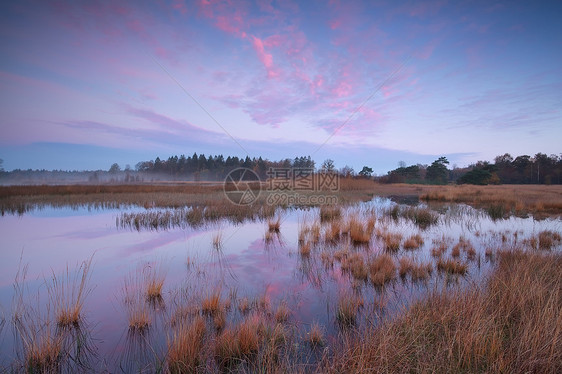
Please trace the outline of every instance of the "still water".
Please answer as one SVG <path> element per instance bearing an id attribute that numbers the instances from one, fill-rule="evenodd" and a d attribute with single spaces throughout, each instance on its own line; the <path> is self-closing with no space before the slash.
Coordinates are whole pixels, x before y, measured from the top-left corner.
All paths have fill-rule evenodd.
<path id="1" fill-rule="evenodd" d="M 384 293 L 387 313 L 394 313 L 425 293 L 441 287 L 461 287 L 471 282 L 479 282 L 487 274 L 493 261 L 493 256 L 485 256 L 485 251 L 505 247 L 517 247 L 544 229 L 561 233 L 562 223 L 560 219 L 535 220 L 531 217 L 492 220 L 485 214 L 466 205 L 444 205 L 437 208 L 439 219 L 437 223 L 423 230 L 405 218 L 394 220 L 384 215 L 395 203 L 387 199 L 376 198 L 371 201 L 343 209 L 342 220 L 350 214 L 378 216 L 376 227 L 384 226 L 386 230 L 407 236 L 420 233 L 425 243 L 415 251 L 400 250 L 392 255 L 396 259 L 406 256 L 418 261 L 435 263 L 430 251 L 436 241 L 447 240 L 450 249 L 461 237 L 471 242 L 478 256 L 470 262 L 467 275 L 452 280 L 434 270 L 431 277 L 423 282 L 394 281 L 382 291 L 371 286 L 352 281 L 350 275 L 341 271 L 336 261 L 334 266 L 325 266 L 318 256 L 303 257 L 299 252 L 299 226 L 320 221 L 318 208 L 278 210 L 281 221 L 280 232 L 266 241 L 267 222 L 256 221 L 234 224 L 224 220 L 193 228 L 188 226 L 158 230 L 122 228 L 117 223 L 124 210 L 93 210 L 85 208 L 44 208 L 20 216 L 8 215 L 0 217 L 0 317 L 4 322 L 0 338 L 2 367 L 8 367 L 16 355 L 10 323 L 13 313 L 14 281 L 17 273 L 26 267 L 27 274 L 23 282 L 29 302 L 44 302 L 46 281 L 54 276 L 60 278 L 68 268 L 73 272 L 84 261 L 92 258 L 88 293 L 83 309 L 95 350 L 109 368 L 117 365 L 124 350 L 128 326 L 124 303 L 123 285 L 126 277 L 147 266 L 157 266 L 165 273 L 164 298 L 169 310 L 188 292 L 195 297 L 188 300 L 198 300 L 213 290 L 220 289 L 224 297 L 256 299 L 267 299 L 273 309 L 281 303 L 288 305 L 291 312 L 290 322 L 305 329 L 314 321 L 321 322 L 330 337 L 339 331 L 334 313 L 340 294 L 353 290 L 360 293 L 367 304 Z M 359 249 L 368 257 L 383 251 L 381 243 L 373 238 L 370 244 Z M 312 251 L 336 250 L 344 244 L 335 245 L 319 242 Z M 154 345 L 165 345 L 165 337 L 154 332 Z M 213 240 L 219 234 L 222 238 L 220 247 L 213 246 Z M 145 208 L 129 208 L 126 213 L 145 212 Z M 230 313 L 233 320 L 241 318 L 237 313 Z"/>

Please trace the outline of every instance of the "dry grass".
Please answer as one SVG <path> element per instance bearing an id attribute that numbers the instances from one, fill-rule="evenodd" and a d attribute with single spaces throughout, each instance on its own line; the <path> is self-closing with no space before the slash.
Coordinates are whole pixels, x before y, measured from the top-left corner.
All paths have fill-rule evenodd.
<path id="1" fill-rule="evenodd" d="M 383 242 L 383 248 L 387 251 L 391 252 L 395 252 L 399 250 L 400 249 L 400 245 L 402 238 L 402 234 L 398 233 L 394 233 L 386 232 L 381 235 Z"/>
<path id="2" fill-rule="evenodd" d="M 238 303 L 238 307 L 239 311 L 243 314 L 247 314 L 249 312 L 250 308 L 250 303 L 248 298 L 247 297 L 243 297 L 245 298 L 240 299 Z"/>
<path id="3" fill-rule="evenodd" d="M 336 242 L 340 239 L 342 228 L 341 230 L 341 225 L 342 225 L 340 220 L 332 220 L 329 227 L 325 232 L 325 241 L 330 243 L 334 243 Z"/>
<path id="4" fill-rule="evenodd" d="M 358 217 L 354 216 L 351 216 L 348 222 L 348 230 L 351 241 L 354 244 L 368 244 L 371 239 L 371 235 L 368 231 L 364 224 L 360 221 Z"/>
<path id="5" fill-rule="evenodd" d="M 49 293 L 53 299 L 53 304 L 55 307 L 55 313 L 58 326 L 62 328 L 68 328 L 72 326 L 76 327 L 80 326 L 82 312 L 84 300 L 91 290 L 88 288 L 87 283 L 90 277 L 90 269 L 93 256 L 88 261 L 84 261 L 74 275 L 72 275 L 67 265 L 65 274 L 62 278 L 58 278 L 53 272 L 52 285 L 48 286 Z"/>
<path id="6" fill-rule="evenodd" d="M 339 324 L 345 327 L 354 325 L 356 323 L 357 315 L 359 309 L 363 304 L 363 300 L 359 298 L 359 297 L 349 293 L 345 293 L 339 297 L 337 305 L 336 314 L 336 318 Z"/>
<path id="7" fill-rule="evenodd" d="M 166 275 L 166 273 L 160 262 L 157 264 L 153 263 L 146 266 L 143 271 L 143 275 L 145 284 L 145 294 L 147 299 L 152 305 L 159 304 L 162 299 L 162 291 Z"/>
<path id="8" fill-rule="evenodd" d="M 430 263 L 419 263 L 421 264 L 416 264 L 412 267 L 411 272 L 411 277 L 414 282 L 422 280 L 429 278 L 433 270 L 433 265 Z"/>
<path id="9" fill-rule="evenodd" d="M 404 241 L 403 245 L 404 249 L 408 250 L 412 250 L 417 249 L 424 244 L 424 240 L 420 234 L 416 234 L 409 237 Z"/>
<path id="10" fill-rule="evenodd" d="M 264 331 L 265 326 L 264 322 L 259 315 L 252 315 L 245 320 L 239 325 L 237 337 L 239 349 L 241 355 L 246 356 L 257 353 L 259 347 L 260 333 Z"/>
<path id="11" fill-rule="evenodd" d="M 291 315 L 291 312 L 286 303 L 287 302 L 282 302 L 277 308 L 274 315 L 275 321 L 279 323 L 282 323 L 287 322 Z"/>
<path id="12" fill-rule="evenodd" d="M 124 294 L 124 302 L 127 318 L 129 332 L 137 334 L 144 334 L 149 328 L 151 324 L 151 320 L 150 309 L 145 296 L 142 290 L 142 280 L 132 275 L 125 280 L 123 292 Z"/>
<path id="13" fill-rule="evenodd" d="M 399 274 L 401 278 L 404 278 L 412 271 L 414 264 L 411 258 L 407 257 L 403 257 L 399 259 Z"/>
<path id="14" fill-rule="evenodd" d="M 323 346 L 325 342 L 324 341 L 324 330 L 318 322 L 314 321 L 311 326 L 310 330 L 307 335 L 306 341 L 313 347 Z"/>
<path id="15" fill-rule="evenodd" d="M 206 330 L 205 320 L 198 315 L 191 323 L 181 323 L 175 328 L 168 340 L 167 367 L 169 373 L 175 373 L 196 372 L 202 361 L 201 357 L 203 352 L 204 344 L 204 338 Z"/>
<path id="16" fill-rule="evenodd" d="M 241 354 L 238 339 L 238 331 L 227 327 L 221 334 L 216 337 L 214 348 L 214 356 L 218 366 L 222 369 L 225 370 L 230 368 L 241 361 Z"/>
<path id="17" fill-rule="evenodd" d="M 411 259 L 407 257 L 402 257 L 399 261 L 399 274 L 401 278 L 405 278 L 409 273 L 413 282 L 427 279 L 431 275 L 433 268 L 431 263 L 416 263 Z"/>
<path id="18" fill-rule="evenodd" d="M 396 267 L 393 260 L 391 256 L 387 254 L 383 254 L 374 258 L 369 264 L 369 276 L 372 283 L 376 286 L 381 286 L 394 279 L 396 271 Z"/>
<path id="19" fill-rule="evenodd" d="M 277 233 L 280 232 L 281 218 L 279 217 L 278 216 L 276 220 L 272 219 L 268 219 L 267 223 L 268 227 L 268 231 L 271 232 Z"/>
<path id="20" fill-rule="evenodd" d="M 538 233 L 538 248 L 542 250 L 550 250 L 553 246 L 558 245 L 561 241 L 562 237 L 559 233 L 548 230 L 545 230 Z"/>
<path id="21" fill-rule="evenodd" d="M 437 263 L 437 269 L 440 271 L 444 271 L 450 274 L 458 274 L 462 275 L 466 274 L 468 269 L 468 265 L 456 260 L 450 259 L 444 259 L 440 258 Z"/>
<path id="22" fill-rule="evenodd" d="M 382 372 L 387 373 L 417 372 L 424 373 L 465 373 L 488 372 L 525 373 L 562 373 L 562 277 L 562 258 L 559 254 L 546 256 L 527 252 L 505 252 L 500 254 L 498 266 L 487 283 L 482 287 L 472 286 L 468 289 L 433 293 L 392 319 L 388 319 L 378 326 L 359 332 L 357 338 L 344 340 L 333 357 L 325 357 L 318 371 L 328 373 Z"/>
<path id="23" fill-rule="evenodd" d="M 299 252 L 302 257 L 309 257 L 311 252 L 311 243 L 309 242 L 304 242 L 299 245 Z"/>
<path id="24" fill-rule="evenodd" d="M 545 185 L 511 185 L 489 186 L 472 186 L 465 185 L 459 186 L 426 187 L 420 195 L 421 199 L 432 201 L 461 202 L 480 207 L 487 208 L 493 217 L 499 218 L 508 212 L 519 214 L 532 213 L 536 215 L 551 214 L 558 215 L 562 214 L 562 186 L 558 185 L 547 186 Z"/>
<path id="25" fill-rule="evenodd" d="M 222 249 L 223 243 L 223 232 L 221 228 L 220 228 L 213 234 L 212 239 L 212 245 L 215 250 L 219 250 Z"/>
<path id="26" fill-rule="evenodd" d="M 222 289 L 218 288 L 206 296 L 201 302 L 201 306 L 203 313 L 210 315 L 215 315 L 219 313 L 222 309 L 221 298 L 221 290 Z"/>
<path id="27" fill-rule="evenodd" d="M 445 243 L 441 243 L 436 245 L 431 249 L 431 256 L 434 257 L 441 257 L 447 250 L 448 249 L 448 245 Z"/>
<path id="28" fill-rule="evenodd" d="M 331 221 L 336 219 L 340 219 L 341 215 L 341 209 L 339 206 L 329 205 L 322 205 L 320 208 L 320 218 L 321 222 Z"/>
<path id="29" fill-rule="evenodd" d="M 221 310 L 220 312 L 216 313 L 213 317 L 213 324 L 215 328 L 215 330 L 219 332 L 223 330 L 226 324 L 226 317 L 225 313 Z"/>

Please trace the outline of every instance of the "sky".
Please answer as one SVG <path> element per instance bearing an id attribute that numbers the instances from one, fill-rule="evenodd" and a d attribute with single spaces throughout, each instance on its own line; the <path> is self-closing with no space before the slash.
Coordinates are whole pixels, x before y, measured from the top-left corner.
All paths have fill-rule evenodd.
<path id="1" fill-rule="evenodd" d="M 338 168 L 348 165 L 358 171 L 369 165 L 380 176 L 400 164 L 429 164 L 442 155 L 459 168 L 506 153 L 514 155 L 557 154 L 562 153 L 562 1 L 368 1 L 216 0 L 96 1 L 21 1 L 0 2 L 0 155 L 4 169 L 48 169 L 79 170 L 108 169 L 115 161 L 122 167 L 146 160 L 196 153 L 259 157 L 275 160 L 309 155 L 318 163 L 332 158 Z"/>

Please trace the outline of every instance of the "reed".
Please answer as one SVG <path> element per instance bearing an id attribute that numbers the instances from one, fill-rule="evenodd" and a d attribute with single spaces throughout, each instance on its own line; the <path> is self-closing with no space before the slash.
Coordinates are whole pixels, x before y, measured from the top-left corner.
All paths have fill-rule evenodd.
<path id="1" fill-rule="evenodd" d="M 396 271 L 396 267 L 393 260 L 391 256 L 387 254 L 381 254 L 373 259 L 369 264 L 369 277 L 374 286 L 382 286 L 393 279 L 394 279 Z"/>
<path id="2" fill-rule="evenodd" d="M 557 245 L 561 243 L 562 237 L 558 232 L 547 230 L 545 230 L 538 233 L 538 248 L 542 250 L 548 250 Z"/>
<path id="3" fill-rule="evenodd" d="M 204 350 L 204 340 L 206 329 L 205 321 L 202 317 L 198 316 L 190 323 L 180 323 L 173 331 L 168 339 L 167 364 L 167 369 L 169 373 L 174 373 L 197 372 L 203 361 L 202 357 Z"/>
<path id="4" fill-rule="evenodd" d="M 400 245 L 402 238 L 402 234 L 398 233 L 393 233 L 387 232 L 382 234 L 383 246 L 385 250 L 391 252 L 395 252 L 399 250 L 400 249 Z"/>
<path id="5" fill-rule="evenodd" d="M 356 216 L 352 216 L 348 223 L 349 231 L 349 235 L 352 243 L 361 245 L 362 244 L 367 244 L 371 241 L 371 236 L 364 225 Z"/>
<path id="6" fill-rule="evenodd" d="M 279 323 L 283 323 L 287 321 L 290 317 L 291 313 L 290 310 L 287 305 L 286 302 L 281 302 L 277 308 L 274 315 L 275 321 Z"/>
<path id="7" fill-rule="evenodd" d="M 162 299 L 163 301 L 162 292 L 163 286 L 165 281 L 166 273 L 163 267 L 162 262 L 152 263 L 146 265 L 143 270 L 143 274 L 145 291 L 146 298 L 149 303 L 154 306 L 158 305 L 162 305 Z"/>
<path id="8" fill-rule="evenodd" d="M 324 356 L 317 372 L 330 373 L 380 372 L 387 373 L 416 372 L 430 373 L 473 372 L 544 373 L 554 374 L 562 371 L 562 340 L 560 336 L 560 317 L 562 310 L 562 281 L 559 275 L 562 271 L 562 258 L 558 255 L 516 251 L 499 253 L 499 262 L 486 284 L 480 287 L 474 284 L 465 289 L 434 291 L 396 316 L 366 329 L 353 338 L 344 340 L 332 356 Z"/>
<path id="9" fill-rule="evenodd" d="M 321 222 L 325 222 L 340 219 L 341 215 L 341 209 L 339 206 L 329 205 L 322 205 L 320 208 L 320 218 Z"/>
<path id="10" fill-rule="evenodd" d="M 404 241 L 403 245 L 404 249 L 409 250 L 413 250 L 418 249 L 424 244 L 424 240 L 420 234 L 416 234 L 409 237 Z"/>
<path id="11" fill-rule="evenodd" d="M 51 284 L 47 284 L 48 291 L 53 301 L 55 308 L 55 313 L 58 326 L 62 328 L 76 327 L 80 327 L 84 301 L 91 290 L 87 285 L 90 278 L 90 271 L 93 255 L 89 260 L 82 262 L 77 271 L 72 275 L 67 264 L 65 273 L 60 279 L 53 273 Z"/>
<path id="12" fill-rule="evenodd" d="M 268 227 L 268 231 L 271 232 L 277 233 L 280 232 L 281 218 L 279 217 L 278 216 L 276 220 L 270 219 L 268 219 L 267 223 Z"/>
<path id="13" fill-rule="evenodd" d="M 462 275 L 466 274 L 468 269 L 468 265 L 452 259 L 444 259 L 440 258 L 437 263 L 437 270 L 446 272 L 450 274 L 457 274 Z"/>
<path id="14" fill-rule="evenodd" d="M 357 314 L 361 305 L 363 304 L 362 300 L 359 297 L 346 292 L 339 297 L 337 305 L 336 314 L 336 319 L 339 324 L 344 327 L 348 327 L 356 324 L 357 318 Z"/>
<path id="15" fill-rule="evenodd" d="M 310 330 L 307 335 L 306 341 L 313 347 L 316 347 L 323 346 L 325 342 L 324 339 L 324 330 L 318 322 L 314 321 L 311 326 Z"/>
<path id="16" fill-rule="evenodd" d="M 309 257 L 311 253 L 311 243 L 309 242 L 304 242 L 299 245 L 299 252 L 302 257 Z"/>
<path id="17" fill-rule="evenodd" d="M 204 313 L 213 316 L 217 314 L 222 310 L 221 297 L 221 290 L 222 289 L 218 288 L 209 294 L 202 300 L 201 304 L 201 308 Z"/>
<path id="18" fill-rule="evenodd" d="M 219 228 L 213 235 L 212 238 L 212 245 L 215 250 L 219 250 L 222 249 L 223 243 L 223 233 L 222 229 Z"/>

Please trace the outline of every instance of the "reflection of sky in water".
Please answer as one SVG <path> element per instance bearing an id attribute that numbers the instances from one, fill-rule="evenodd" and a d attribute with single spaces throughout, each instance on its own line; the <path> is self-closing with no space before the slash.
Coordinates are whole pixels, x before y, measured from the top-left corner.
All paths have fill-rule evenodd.
<path id="1" fill-rule="evenodd" d="M 282 213 L 281 235 L 266 245 L 263 238 L 268 226 L 263 222 L 250 222 L 234 226 L 225 221 L 196 229 L 172 229 L 164 231 L 134 231 L 117 228 L 115 222 L 120 210 L 102 210 L 46 208 L 20 216 L 5 216 L 0 218 L 1 255 L 0 268 L 0 303 L 4 315 L 8 318 L 13 291 L 12 284 L 20 262 L 29 266 L 27 278 L 31 288 L 36 287 L 44 277 L 62 273 L 67 265 L 72 267 L 94 255 L 90 284 L 94 287 L 86 302 L 85 309 L 94 329 L 93 335 L 99 340 L 100 354 L 113 352 L 126 330 L 125 314 L 121 302 L 121 289 L 125 277 L 141 264 L 150 261 L 160 261 L 166 270 L 165 293 L 192 283 L 201 288 L 222 284 L 223 293 L 235 288 L 239 298 L 246 296 L 250 298 L 266 296 L 274 308 L 284 299 L 293 311 L 293 320 L 307 325 L 317 319 L 325 324 L 329 333 L 335 331 L 334 316 L 338 293 L 350 290 L 349 276 L 341 273 L 337 266 L 327 271 L 317 255 L 304 260 L 299 254 L 297 240 L 299 223 L 305 215 L 309 223 L 319 214 L 315 208 L 308 211 L 291 210 Z M 433 240 L 445 236 L 456 242 L 461 235 L 470 240 L 481 254 L 480 270 L 475 264 L 471 265 L 468 279 L 478 279 L 487 266 L 483 254 L 484 248 L 498 246 L 504 233 L 508 247 L 513 246 L 532 235 L 546 229 L 561 232 L 561 219 L 534 220 L 512 217 L 505 220 L 492 221 L 485 214 L 466 206 L 459 205 L 449 208 L 441 217 L 439 224 L 422 231 L 409 221 L 387 221 L 388 231 L 403 233 L 405 237 L 420 232 L 426 241 L 421 250 L 402 253 L 420 260 L 429 260 Z M 399 309 L 400 303 L 417 297 L 436 285 L 444 283 L 442 277 L 434 276 L 427 286 L 398 281 L 393 284 L 388 294 L 390 310 Z M 378 214 L 393 204 L 388 199 L 377 199 L 359 206 L 361 211 L 374 210 Z M 370 286 L 362 286 L 360 291 L 368 305 L 379 293 Z M 195 263 L 195 267 L 204 273 L 202 281 L 194 277 L 187 265 L 188 261 Z M 218 250 L 212 247 L 212 239 L 219 229 L 222 234 L 222 248 Z M 373 254 L 381 251 L 381 243 L 375 239 L 367 250 Z"/>

